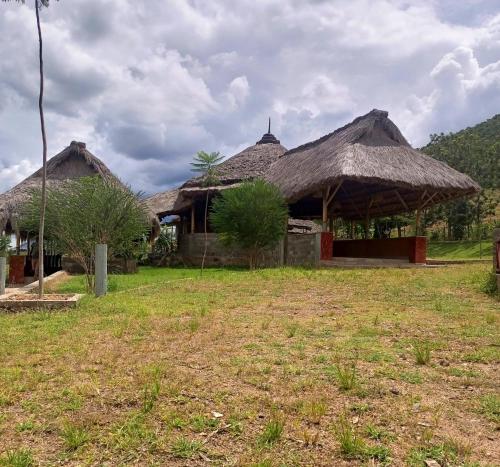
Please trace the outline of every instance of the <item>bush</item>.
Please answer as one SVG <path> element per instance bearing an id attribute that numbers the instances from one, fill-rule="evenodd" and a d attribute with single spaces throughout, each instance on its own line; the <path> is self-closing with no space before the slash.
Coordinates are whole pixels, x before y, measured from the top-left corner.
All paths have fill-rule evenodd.
<path id="1" fill-rule="evenodd" d="M 221 242 L 228 246 L 236 246 L 241 248 L 246 252 L 251 270 L 255 268 L 258 256 L 263 250 L 274 247 L 285 234 L 288 211 L 286 203 L 278 188 L 262 180 L 256 180 L 244 183 L 237 187 L 223 191 L 220 196 L 214 200 L 210 216 L 210 220 Z"/>
<path id="2" fill-rule="evenodd" d="M 117 182 L 94 176 L 71 180 L 56 188 L 47 188 L 46 227 L 47 239 L 56 243 L 60 250 L 70 255 L 81 265 L 85 272 L 89 291 L 93 290 L 94 258 L 96 244 L 107 244 L 109 257 L 131 257 L 137 246 L 148 230 L 148 220 L 145 208 L 140 200 L 139 195 Z M 23 229 L 32 232 L 38 231 L 41 196 L 40 190 L 35 190 L 30 200 L 25 206 L 22 215 Z"/>

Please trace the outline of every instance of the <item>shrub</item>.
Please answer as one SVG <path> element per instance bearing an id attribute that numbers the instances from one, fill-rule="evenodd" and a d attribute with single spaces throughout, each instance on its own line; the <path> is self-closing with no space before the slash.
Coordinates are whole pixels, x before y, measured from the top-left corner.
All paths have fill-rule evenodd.
<path id="1" fill-rule="evenodd" d="M 354 360 L 353 362 L 339 363 L 336 366 L 335 364 L 334 373 L 338 383 L 341 390 L 349 390 L 355 387 L 357 380 L 356 363 Z"/>
<path id="2" fill-rule="evenodd" d="M 267 447 L 273 446 L 281 437 L 283 432 L 284 426 L 284 422 L 281 418 L 275 417 L 269 421 L 265 427 L 263 432 L 258 439 L 258 443 L 260 446 Z"/>
<path id="3" fill-rule="evenodd" d="M 210 220 L 221 242 L 228 246 L 237 246 L 246 252 L 251 270 L 255 268 L 258 256 L 263 250 L 274 247 L 285 234 L 288 215 L 286 202 L 277 187 L 259 179 L 243 184 L 235 188 L 225 190 L 213 202 Z"/>
<path id="4" fill-rule="evenodd" d="M 426 365 L 430 363 L 431 355 L 431 348 L 429 342 L 421 342 L 415 341 L 413 345 L 413 349 L 416 362 L 419 365 Z"/>
<path id="5" fill-rule="evenodd" d="M 89 291 L 95 289 L 93 280 L 95 248 L 96 244 L 108 244 L 108 256 L 130 257 L 148 229 L 148 220 L 145 208 L 140 200 L 140 196 L 117 182 L 94 176 L 71 180 L 56 188 L 47 188 L 46 228 L 48 240 L 55 242 L 61 251 L 71 255 L 84 269 Z M 24 230 L 37 233 L 41 200 L 41 191 L 34 191 L 29 201 L 24 207 L 21 221 Z"/>

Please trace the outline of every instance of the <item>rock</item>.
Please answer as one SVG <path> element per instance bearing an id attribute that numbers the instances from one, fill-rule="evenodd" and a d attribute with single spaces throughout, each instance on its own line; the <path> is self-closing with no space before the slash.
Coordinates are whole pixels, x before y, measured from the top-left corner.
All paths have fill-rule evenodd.
<path id="1" fill-rule="evenodd" d="M 212 411 L 212 416 L 215 418 L 222 418 L 223 416 L 223 414 L 216 411 Z"/>
<path id="2" fill-rule="evenodd" d="M 390 389 L 390 392 L 396 395 L 398 395 L 402 393 L 396 388 L 394 387 Z"/>
<path id="3" fill-rule="evenodd" d="M 432 459 L 428 459 L 424 461 L 424 462 L 427 467 L 441 467 L 439 463 L 436 461 Z"/>

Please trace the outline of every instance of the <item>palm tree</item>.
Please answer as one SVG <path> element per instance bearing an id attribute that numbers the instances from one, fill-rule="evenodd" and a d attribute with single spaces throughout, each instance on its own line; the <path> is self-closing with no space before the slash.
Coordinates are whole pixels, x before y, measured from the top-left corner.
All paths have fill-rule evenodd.
<path id="1" fill-rule="evenodd" d="M 201 275 L 203 272 L 206 256 L 208 243 L 207 228 L 208 209 L 209 199 L 209 187 L 218 183 L 217 174 L 217 170 L 216 168 L 223 158 L 219 152 L 208 153 L 204 151 L 199 151 L 194 158 L 194 162 L 190 163 L 193 167 L 192 170 L 196 172 L 201 172 L 203 175 L 202 185 L 206 187 L 206 197 L 204 219 L 204 230 L 205 236 L 204 247 L 204 251 L 201 268 Z"/>
<path id="2" fill-rule="evenodd" d="M 40 217 L 39 233 L 38 238 L 38 266 L 39 288 L 39 298 L 43 298 L 44 288 L 44 269 L 43 265 L 44 253 L 44 237 L 45 219 L 46 197 L 46 176 L 47 154 L 47 146 L 43 106 L 44 82 L 43 59 L 43 45 L 39 11 L 44 6 L 49 7 L 49 0 L 35 0 L 35 10 L 39 44 L 39 68 L 40 80 L 39 101 L 38 103 L 42 136 L 43 152 L 42 161 L 42 199 Z M 16 2 L 25 4 L 25 0 L 15 0 Z M 1 0 L 5 2 L 12 0 Z"/>

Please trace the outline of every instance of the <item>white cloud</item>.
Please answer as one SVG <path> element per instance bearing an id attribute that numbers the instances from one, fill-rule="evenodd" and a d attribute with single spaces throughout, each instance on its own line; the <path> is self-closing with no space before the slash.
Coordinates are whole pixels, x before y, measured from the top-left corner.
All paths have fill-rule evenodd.
<path id="1" fill-rule="evenodd" d="M 224 155 L 257 141 L 266 129 L 267 116 L 273 117 L 273 132 L 289 148 L 326 133 L 375 107 L 386 109 L 414 144 L 424 144 L 430 132 L 456 130 L 499 112 L 500 14 L 496 0 L 473 0 L 475 8 L 450 0 L 232 0 L 207 2 L 176 0 L 152 0 L 144 3 L 131 0 L 73 0 L 69 2 L 55 2 L 41 12 L 45 42 L 47 127 L 50 154 L 54 154 L 74 139 L 87 141 L 89 149 L 105 161 L 118 175 L 138 189 L 155 192 L 190 176 L 189 162 L 197 149 L 220 150 Z M 13 2 L 0 4 L 0 29 L 10 44 L 0 49 L 0 168 L 0 191 L 12 186 L 31 167 L 37 169 L 40 151 L 40 133 L 36 105 L 38 88 L 37 45 L 34 12 L 29 2 L 22 6 Z"/>

